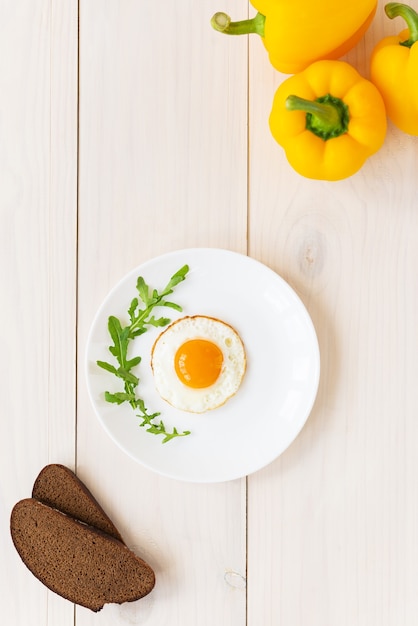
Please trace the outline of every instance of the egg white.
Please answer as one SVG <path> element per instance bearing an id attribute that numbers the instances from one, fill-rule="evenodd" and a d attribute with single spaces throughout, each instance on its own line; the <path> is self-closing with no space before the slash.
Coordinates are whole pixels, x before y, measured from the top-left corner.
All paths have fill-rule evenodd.
<path id="1" fill-rule="evenodd" d="M 161 397 L 174 407 L 181 410 L 196 413 L 203 413 L 221 406 L 239 390 L 246 368 L 246 357 L 244 345 L 239 335 L 229 324 L 208 316 L 197 315 L 184 317 L 174 322 L 159 335 L 152 348 L 151 363 L 156 388 Z M 223 359 L 222 368 L 218 378 L 210 387 L 195 389 L 187 386 L 177 376 L 174 363 L 177 350 L 187 341 L 194 339 L 205 339 L 217 345 L 223 353 Z"/>

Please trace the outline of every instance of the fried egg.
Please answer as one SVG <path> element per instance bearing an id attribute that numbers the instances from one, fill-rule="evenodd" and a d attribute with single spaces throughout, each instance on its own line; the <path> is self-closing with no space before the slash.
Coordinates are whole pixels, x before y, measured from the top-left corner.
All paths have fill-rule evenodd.
<path id="1" fill-rule="evenodd" d="M 151 364 L 156 388 L 161 397 L 177 409 L 195 413 L 202 413 L 220 406 L 236 393 L 241 384 L 246 368 L 246 356 L 243 343 L 239 335 L 229 324 L 209 316 L 197 315 L 184 317 L 176 321 L 160 334 L 152 347 Z"/>

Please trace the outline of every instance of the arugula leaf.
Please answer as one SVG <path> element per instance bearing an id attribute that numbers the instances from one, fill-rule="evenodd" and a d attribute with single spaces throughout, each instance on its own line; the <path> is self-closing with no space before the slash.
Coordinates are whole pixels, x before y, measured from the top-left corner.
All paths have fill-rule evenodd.
<path id="1" fill-rule="evenodd" d="M 155 327 L 162 327 L 166 326 L 172 321 L 168 318 L 164 318 L 164 317 L 156 319 L 153 315 L 147 322 L 148 325 L 151 325 Z"/>
<path id="2" fill-rule="evenodd" d="M 148 433 L 163 436 L 162 443 L 170 441 L 175 438 L 189 435 L 190 431 L 179 432 L 174 426 L 172 432 L 168 432 L 162 420 L 155 422 L 160 413 L 149 413 L 142 398 L 137 395 L 136 391 L 139 384 L 139 379 L 132 371 L 141 361 L 140 355 L 128 359 L 128 351 L 131 340 L 147 332 L 148 327 L 163 327 L 170 323 L 170 319 L 166 317 L 156 318 L 152 313 L 155 307 L 160 306 L 182 311 L 182 306 L 164 299 L 173 292 L 174 288 L 185 279 L 189 270 L 189 266 L 185 265 L 172 276 L 164 289 L 160 292 L 150 287 L 141 276 L 137 278 L 136 287 L 139 297 L 133 298 L 128 309 L 130 324 L 123 327 L 121 322 L 116 316 L 110 316 L 108 320 L 108 331 L 113 343 L 108 349 L 118 363 L 117 367 L 105 361 L 97 361 L 98 366 L 122 380 L 124 384 L 123 391 L 114 393 L 105 392 L 105 401 L 118 405 L 128 402 L 134 410 L 138 411 L 137 415 L 142 421 L 138 426 L 145 427 Z M 145 308 L 141 308 L 141 301 Z"/>
<path id="3" fill-rule="evenodd" d="M 174 287 L 185 279 L 187 274 L 189 271 L 189 265 L 185 265 L 177 271 L 171 278 L 166 288 L 163 293 L 163 295 L 168 295 L 168 291 L 172 292 L 172 290 Z"/>
<path id="4" fill-rule="evenodd" d="M 137 284 L 136 287 L 138 291 L 140 298 L 147 307 L 150 301 L 149 294 L 150 289 L 148 285 L 144 281 L 143 277 L 139 276 L 137 280 Z"/>
<path id="5" fill-rule="evenodd" d="M 183 431 L 182 433 L 178 433 L 177 429 L 174 427 L 172 433 L 166 433 L 164 438 L 161 443 L 166 443 L 172 439 L 176 437 L 185 436 L 191 434 L 191 431 Z"/>
<path id="6" fill-rule="evenodd" d="M 126 401 L 130 401 L 135 399 L 135 395 L 121 392 L 111 393 L 106 391 L 105 394 L 105 400 L 110 403 L 122 404 L 122 403 Z"/>
<path id="7" fill-rule="evenodd" d="M 134 321 L 135 311 L 138 306 L 139 303 L 138 298 L 134 298 L 131 302 L 131 304 L 128 310 L 128 312 L 131 323 Z"/>
<path id="8" fill-rule="evenodd" d="M 114 366 L 106 362 L 102 361 L 97 361 L 97 365 L 111 373 L 117 375 L 117 368 Z"/>
<path id="9" fill-rule="evenodd" d="M 109 347 L 109 350 L 121 366 L 125 366 L 126 359 L 129 340 L 129 327 L 122 328 L 121 324 L 118 318 L 110 315 L 108 322 L 108 327 L 109 333 L 115 345 Z"/>
<path id="10" fill-rule="evenodd" d="M 191 431 L 184 431 L 180 434 L 175 427 L 173 429 L 171 433 L 166 431 L 166 428 L 161 419 L 158 424 L 153 423 L 148 426 L 150 427 L 146 429 L 147 433 L 158 435 L 164 435 L 164 440 L 163 438 L 162 443 L 166 443 L 171 440 L 177 437 L 187 436 L 187 435 L 191 434 Z M 139 426 L 144 426 L 148 424 L 148 422 L 144 422 Z"/>
<path id="11" fill-rule="evenodd" d="M 125 381 L 134 385 L 137 386 L 139 382 L 139 379 L 127 369 L 121 367 L 117 370 L 116 374 L 117 376 Z"/>
<path id="12" fill-rule="evenodd" d="M 160 305 L 174 309 L 178 311 L 181 311 L 182 309 L 180 306 L 175 303 L 167 301 L 162 301 L 161 300 Z"/>
<path id="13" fill-rule="evenodd" d="M 141 362 L 141 358 L 142 357 L 138 356 L 132 359 L 128 360 L 125 365 L 128 370 L 130 370 Z"/>

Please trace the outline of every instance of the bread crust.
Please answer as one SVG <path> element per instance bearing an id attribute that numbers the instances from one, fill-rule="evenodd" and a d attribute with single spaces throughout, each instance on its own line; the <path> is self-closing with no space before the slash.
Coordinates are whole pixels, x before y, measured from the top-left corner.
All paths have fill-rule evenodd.
<path id="1" fill-rule="evenodd" d="M 13 542 L 22 560 L 31 572 L 52 591 L 72 602 L 97 612 L 107 603 L 123 603 L 137 600 L 150 593 L 155 584 L 155 575 L 150 566 L 138 557 L 117 539 L 40 502 L 33 498 L 27 498 L 17 503 L 12 510 L 10 522 L 10 529 Z"/>

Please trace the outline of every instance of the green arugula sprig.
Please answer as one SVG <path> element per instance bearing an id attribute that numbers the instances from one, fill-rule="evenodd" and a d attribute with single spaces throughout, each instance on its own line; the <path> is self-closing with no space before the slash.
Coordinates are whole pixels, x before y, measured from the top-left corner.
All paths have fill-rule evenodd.
<path id="1" fill-rule="evenodd" d="M 123 381 L 123 391 L 112 393 L 105 391 L 105 400 L 110 403 L 119 404 L 128 402 L 134 410 L 138 412 L 137 416 L 142 420 L 139 427 L 146 427 L 147 432 L 157 435 L 163 435 L 162 444 L 175 438 L 189 435 L 190 431 L 179 432 L 175 427 L 170 433 L 166 428 L 162 420 L 155 422 L 160 413 L 149 413 L 142 398 L 137 396 L 137 388 L 140 382 L 138 377 L 132 371 L 141 361 L 140 355 L 128 359 L 128 350 L 131 340 L 146 332 L 150 326 L 155 327 L 163 327 L 169 324 L 171 320 L 166 317 L 155 318 L 153 312 L 156 307 L 166 307 L 179 311 L 183 311 L 181 306 L 166 299 L 173 291 L 175 286 L 184 280 L 189 270 L 186 264 L 173 275 L 165 288 L 160 292 L 148 286 L 143 277 L 138 277 L 136 285 L 138 296 L 132 300 L 128 310 L 130 324 L 124 327 L 116 316 L 108 317 L 108 330 L 113 343 L 108 349 L 116 360 L 118 366 L 98 359 L 97 365 L 119 378 Z"/>

